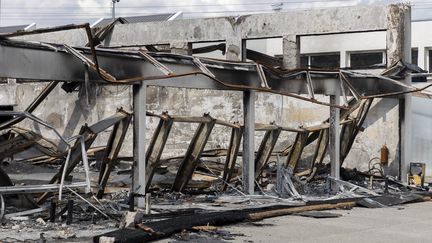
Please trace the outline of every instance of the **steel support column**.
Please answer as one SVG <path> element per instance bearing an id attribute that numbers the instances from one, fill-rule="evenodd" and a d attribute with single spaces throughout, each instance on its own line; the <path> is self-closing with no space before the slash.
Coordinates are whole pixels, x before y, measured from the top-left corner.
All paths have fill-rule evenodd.
<path id="1" fill-rule="evenodd" d="M 133 169 L 133 173 L 132 192 L 140 195 L 137 200 L 137 206 L 141 208 L 145 208 L 145 198 L 142 196 L 145 195 L 146 181 L 146 161 L 145 144 L 146 138 L 145 134 L 146 116 L 146 85 L 143 84 L 139 85 L 133 85 L 133 105 L 134 113 L 133 122 L 134 126 L 133 147 L 134 160 Z"/>
<path id="2" fill-rule="evenodd" d="M 255 98 L 256 94 L 255 91 L 244 91 L 243 94 L 244 123 L 244 128 L 243 151 L 243 169 L 242 173 L 243 187 L 243 191 L 248 194 L 254 194 L 254 189 L 255 167 L 254 163 L 255 159 Z"/>
<path id="3" fill-rule="evenodd" d="M 330 116 L 329 123 L 330 121 L 329 134 L 329 149 L 331 168 L 331 176 L 335 178 L 340 178 L 340 134 L 339 136 L 340 130 L 340 109 L 335 107 L 330 107 Z M 330 103 L 336 105 L 340 104 L 340 95 L 330 95 Z"/>

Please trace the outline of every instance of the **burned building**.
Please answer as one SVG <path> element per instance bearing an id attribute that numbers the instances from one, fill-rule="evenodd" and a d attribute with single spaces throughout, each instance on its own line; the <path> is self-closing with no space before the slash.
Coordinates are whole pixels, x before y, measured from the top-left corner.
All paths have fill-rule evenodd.
<path id="1" fill-rule="evenodd" d="M 4 184 L 6 193 L 39 193 L 37 203 L 42 204 L 58 190 L 59 197 L 77 187 L 102 199 L 111 173 L 121 161 L 128 161 L 133 175 L 129 204 L 144 207 L 157 172 L 163 170 L 172 177 L 156 186 L 172 192 L 185 192 L 189 187 L 210 188 L 218 192 L 234 189 L 243 195 L 254 195 L 255 189 L 275 184 L 276 189 L 297 198 L 300 194 L 288 177 L 292 175 L 310 183 L 323 170 L 335 184 L 353 187 L 340 179 L 341 166 L 346 164 L 364 171 L 385 144 L 388 151 L 386 164 L 380 166 L 381 179 L 388 183 L 386 175 L 405 182 L 409 164 L 410 142 L 407 138 L 410 132 L 410 93 L 423 91 L 412 86 L 410 73 L 417 70 L 406 64 L 410 61 L 410 7 L 397 4 L 385 6 L 337 8 L 233 17 L 142 23 L 123 23 L 117 20 L 102 28 L 92 28 L 86 24 L 3 34 L 0 43 L 0 76 L 7 78 L 0 92 L 4 116 L 9 116 L 0 126 L 3 132 L 2 159 L 39 162 L 53 161 L 60 166 L 46 188 L 15 187 L 6 179 Z M 385 31 L 387 67 L 380 74 L 339 69 L 301 68 L 300 49 L 302 36 L 368 32 Z M 274 38 L 283 38 L 282 60 L 247 48 L 247 40 Z M 86 180 L 69 184 L 64 181 L 82 162 Z M 216 51 L 224 52 L 226 61 L 201 57 L 194 54 Z M 96 160 L 98 178 L 92 180 L 89 175 L 89 160 Z M 376 192 L 357 186 L 352 190 L 377 196 Z M 216 158 L 213 167 L 203 162 L 208 158 Z M 204 47 L 194 48 L 193 43 L 213 43 Z M 30 148 L 37 150 L 37 155 L 22 153 Z"/>

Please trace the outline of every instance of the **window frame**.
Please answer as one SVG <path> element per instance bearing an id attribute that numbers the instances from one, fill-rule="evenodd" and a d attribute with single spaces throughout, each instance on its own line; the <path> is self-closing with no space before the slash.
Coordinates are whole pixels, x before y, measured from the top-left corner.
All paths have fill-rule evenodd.
<path id="1" fill-rule="evenodd" d="M 347 51 L 346 54 L 347 55 L 346 62 L 346 67 L 349 69 L 382 69 L 387 67 L 387 55 L 386 50 L 381 49 L 379 50 L 372 50 L 354 51 Z M 378 65 L 375 67 L 370 66 L 368 67 L 352 67 L 351 60 L 351 55 L 354 54 L 369 54 L 372 53 L 381 53 L 382 55 L 382 62 L 379 64 L 382 64 L 382 66 L 378 66 Z"/>
<path id="2" fill-rule="evenodd" d="M 339 58 L 338 63 L 339 61 L 339 66 L 334 68 L 340 69 L 339 68 L 341 67 L 341 52 L 325 52 L 321 53 L 301 53 L 300 56 L 300 65 L 301 63 L 301 58 L 303 57 L 307 57 L 307 63 L 306 67 L 301 66 L 301 68 L 311 68 L 311 57 L 320 56 L 338 56 Z M 324 69 L 332 69 L 330 68 L 321 68 Z"/>

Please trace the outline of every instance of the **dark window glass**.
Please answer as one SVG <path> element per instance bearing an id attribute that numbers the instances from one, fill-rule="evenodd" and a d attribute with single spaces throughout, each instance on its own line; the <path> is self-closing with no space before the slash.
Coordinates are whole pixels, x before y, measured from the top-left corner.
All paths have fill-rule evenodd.
<path id="1" fill-rule="evenodd" d="M 428 61 L 429 65 L 428 65 L 429 67 L 428 72 L 431 72 L 432 70 L 432 50 L 429 50 L 428 53 L 428 59 L 429 63 Z"/>
<path id="2" fill-rule="evenodd" d="M 350 56 L 350 67 L 353 68 L 366 68 L 381 67 L 385 67 L 385 63 L 383 63 L 383 52 L 371 52 L 369 53 L 351 53 Z"/>
<path id="3" fill-rule="evenodd" d="M 418 65 L 418 50 L 416 49 L 412 49 L 411 52 L 411 59 L 412 57 L 411 63 L 417 65 Z"/>
<path id="4" fill-rule="evenodd" d="M 328 54 L 326 55 L 316 55 L 310 56 L 310 67 L 313 68 L 335 69 L 341 68 L 340 67 L 340 55 L 338 54 Z"/>
<path id="5" fill-rule="evenodd" d="M 307 56 L 301 56 L 300 59 L 300 68 L 307 68 L 308 66 L 308 61 L 309 57 Z"/>
<path id="6" fill-rule="evenodd" d="M 332 69 L 336 69 L 340 68 L 340 55 L 338 54 L 320 54 L 318 55 L 304 55 L 300 57 L 300 67 L 303 68 L 313 68 Z"/>

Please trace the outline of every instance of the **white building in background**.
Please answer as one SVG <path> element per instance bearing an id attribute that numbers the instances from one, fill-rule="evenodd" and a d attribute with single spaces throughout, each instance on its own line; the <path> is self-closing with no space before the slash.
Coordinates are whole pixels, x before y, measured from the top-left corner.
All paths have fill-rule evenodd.
<path id="1" fill-rule="evenodd" d="M 305 66 L 327 68 L 351 68 L 356 69 L 385 68 L 386 64 L 386 35 L 385 31 L 376 31 L 378 32 L 356 33 L 327 35 L 307 36 L 301 37 L 300 45 L 301 59 L 301 65 Z M 428 21 L 416 21 L 412 22 L 412 63 L 416 64 L 423 69 L 428 71 L 432 70 L 432 20 Z M 251 49 L 275 56 L 281 55 L 282 51 L 282 38 L 275 38 L 264 40 L 249 40 L 247 43 L 247 48 Z"/>
<path id="2" fill-rule="evenodd" d="M 379 72 L 386 67 L 386 35 L 385 31 L 378 31 L 376 32 L 340 34 L 330 35 L 308 36 L 301 37 L 300 43 L 301 61 L 301 66 L 306 67 L 331 68 L 374 69 Z M 432 99 L 413 97 L 412 102 L 412 149 L 411 158 L 412 162 L 422 162 L 427 164 L 426 172 L 428 176 L 432 176 Z M 426 21 L 413 21 L 411 32 L 412 36 L 411 40 L 412 46 L 412 63 L 429 72 L 432 72 L 432 20 Z M 280 38 L 265 40 L 252 40 L 247 42 L 247 48 L 262 52 L 270 55 L 277 56 L 282 53 L 282 39 Z"/>
<path id="3" fill-rule="evenodd" d="M 428 21 L 420 21 L 412 22 L 412 51 L 413 63 L 417 62 L 418 66 L 432 73 L 432 20 Z"/>

